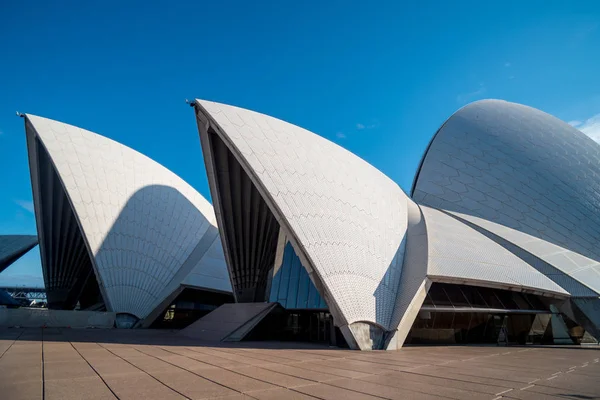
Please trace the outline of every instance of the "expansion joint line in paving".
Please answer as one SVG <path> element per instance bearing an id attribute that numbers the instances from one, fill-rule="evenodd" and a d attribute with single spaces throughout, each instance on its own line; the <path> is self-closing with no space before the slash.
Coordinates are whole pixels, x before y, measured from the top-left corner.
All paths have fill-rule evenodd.
<path id="1" fill-rule="evenodd" d="M 210 363 L 211 362 L 202 361 L 180 354 L 171 351 L 162 347 L 159 348 L 170 353 L 176 355 L 219 368 L 252 379 L 287 390 L 296 392 L 315 398 L 325 400 L 321 398 L 306 394 L 284 386 L 258 378 L 247 375 L 235 370 L 225 367 Z M 251 392 L 244 392 L 227 386 L 214 381 L 195 372 L 181 367 L 148 353 L 144 352 L 137 348 L 133 348 L 141 353 L 177 367 L 214 383 L 216 383 L 226 388 L 245 395 L 254 398 Z M 301 378 L 316 383 L 322 383 L 309 379 Z M 280 372 L 277 372 L 291 377 L 293 375 L 284 374 Z M 185 348 L 191 351 L 196 351 L 189 348 Z M 207 355 L 206 353 L 197 352 L 197 353 Z M 219 356 L 210 355 L 217 358 Z"/>
<path id="2" fill-rule="evenodd" d="M 108 384 L 104 378 L 102 376 L 92 365 L 81 353 L 73 344 L 70 340 L 69 343 L 71 346 L 79 355 L 88 365 L 96 374 L 102 381 L 107 388 L 113 395 L 117 400 L 121 399 L 117 395 Z"/>
<path id="3" fill-rule="evenodd" d="M 138 367 L 126 359 L 120 356 L 112 351 L 106 347 L 98 343 L 95 343 L 99 346 L 115 356 L 120 359 L 124 361 L 135 368 L 139 370 L 150 377 L 154 380 L 168 388 L 181 396 L 186 399 L 191 400 L 189 397 L 162 381 L 146 371 Z"/>

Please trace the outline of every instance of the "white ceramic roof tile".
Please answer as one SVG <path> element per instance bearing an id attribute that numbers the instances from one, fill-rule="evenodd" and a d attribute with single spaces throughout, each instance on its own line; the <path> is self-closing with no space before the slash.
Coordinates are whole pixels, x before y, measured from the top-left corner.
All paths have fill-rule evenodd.
<path id="1" fill-rule="evenodd" d="M 590 276 L 595 277 L 595 275 L 588 275 L 582 271 L 589 270 L 600 271 L 600 263 L 544 240 L 497 223 L 467 214 L 450 212 L 498 236 L 503 238 L 551 265 L 561 273 L 574 279 L 597 293 L 600 293 L 600 283 L 596 280 L 585 281 L 584 276 Z M 574 296 L 578 295 L 574 292 L 570 292 L 568 287 L 562 286 Z M 561 279 L 561 282 L 567 282 L 569 279 Z M 581 289 L 576 291 L 581 294 Z M 586 291 L 588 297 L 590 292 Z M 570 288 L 575 287 L 570 284 Z"/>
<path id="2" fill-rule="evenodd" d="M 527 106 L 496 100 L 487 100 L 473 103 L 461 109 L 448 119 L 433 139 L 414 183 L 413 199 L 419 203 L 476 218 L 481 226 L 521 247 L 568 274 L 588 268 L 595 273 L 600 271 L 600 153 L 600 146 L 578 130 L 550 115 Z M 586 282 L 585 277 L 596 277 L 592 274 L 578 272 L 578 280 L 598 293 L 600 284 L 596 278 Z M 465 185 L 467 193 L 457 191 L 457 181 Z M 562 256 L 555 256 L 557 247 Z"/>
<path id="3" fill-rule="evenodd" d="M 36 134 L 47 150 L 63 182 L 90 248 L 94 266 L 112 311 L 132 314 L 142 319 L 152 311 L 152 307 L 168 295 L 165 290 L 190 254 L 211 226 L 217 227 L 212 206 L 192 187 L 168 169 L 134 150 L 103 136 L 66 124 L 40 117 L 28 115 L 28 119 Z M 210 268 L 209 274 L 222 276 L 227 274 L 224 261 L 207 263 Z M 193 270 L 197 273 L 203 271 L 204 261 L 202 258 Z M 231 290 L 227 283 L 219 282 L 218 290 Z"/>
<path id="4" fill-rule="evenodd" d="M 432 277 L 454 278 L 459 282 L 485 282 L 491 284 L 523 289 L 529 289 L 566 295 L 567 292 L 543 274 L 498 244 L 463 223 L 439 210 L 425 206 L 421 206 L 427 229 L 428 259 L 428 275 Z"/>
<path id="5" fill-rule="evenodd" d="M 242 157 L 258 181 L 269 194 L 277 210 L 278 218 L 282 218 L 306 252 L 306 256 L 329 294 L 324 296 L 335 302 L 347 324 L 359 321 L 373 322 L 389 329 L 399 284 L 401 262 L 391 263 L 397 259 L 402 261 L 404 248 L 401 244 L 406 232 L 408 198 L 396 184 L 368 163 L 337 145 L 305 129 L 265 115 L 235 107 L 198 99 L 197 104 L 203 108 L 233 145 L 238 156 Z M 389 284 L 382 283 L 387 274 L 394 279 L 388 278 Z M 390 269 L 398 269 L 398 273 L 390 273 Z"/>

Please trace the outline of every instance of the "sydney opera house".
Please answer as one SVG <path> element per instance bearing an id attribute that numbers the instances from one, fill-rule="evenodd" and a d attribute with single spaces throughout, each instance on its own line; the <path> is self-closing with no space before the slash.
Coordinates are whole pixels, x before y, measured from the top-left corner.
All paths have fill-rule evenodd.
<path id="1" fill-rule="evenodd" d="M 30 169 L 43 270 L 50 308 L 104 310 L 116 313 L 118 327 L 154 327 L 168 311 L 189 303 L 188 309 L 204 310 L 180 334 L 205 340 L 317 340 L 357 349 L 396 349 L 407 343 L 495 343 L 500 340 L 525 343 L 533 337 L 546 344 L 600 337 L 600 146 L 575 128 L 539 110 L 509 102 L 490 100 L 475 102 L 457 111 L 435 133 L 421 161 L 409 195 L 380 171 L 352 153 L 318 135 L 275 118 L 244 109 L 198 99 L 193 103 L 213 205 L 175 174 L 136 151 L 94 133 L 40 117 L 25 116 Z"/>
<path id="2" fill-rule="evenodd" d="M 43 274 L 49 309 L 107 310 L 116 313 L 117 327 L 149 327 L 167 308 L 178 303 L 191 303 L 186 309 L 191 313 L 212 309 L 231 299 L 231 289 L 213 210 L 207 200 L 175 174 L 142 154 L 102 136 L 70 125 L 31 115 L 24 115 L 31 179 Z"/>

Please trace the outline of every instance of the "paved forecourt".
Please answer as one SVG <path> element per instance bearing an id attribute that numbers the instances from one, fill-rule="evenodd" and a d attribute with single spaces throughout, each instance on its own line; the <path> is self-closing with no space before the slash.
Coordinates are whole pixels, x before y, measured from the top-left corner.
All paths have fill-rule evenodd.
<path id="1" fill-rule="evenodd" d="M 218 399 L 438 399 L 591 399 L 600 397 L 600 352 L 598 348 L 558 347 L 435 346 L 425 347 L 406 347 L 399 351 L 387 352 L 360 352 L 307 344 L 263 342 L 259 343 L 239 343 L 220 346 L 205 345 L 175 336 L 172 332 L 149 330 L 0 329 L 0 392 L 3 398 L 15 400 L 26 399 Z"/>

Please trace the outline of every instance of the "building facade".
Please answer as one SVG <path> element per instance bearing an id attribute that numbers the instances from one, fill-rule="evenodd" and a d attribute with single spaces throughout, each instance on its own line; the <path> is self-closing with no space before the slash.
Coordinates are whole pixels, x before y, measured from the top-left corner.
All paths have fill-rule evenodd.
<path id="1" fill-rule="evenodd" d="M 557 310 L 598 339 L 597 260 L 599 200 L 600 147 L 575 129 L 547 114 L 522 106 L 498 101 L 478 102 L 459 110 L 442 126 L 432 141 L 420 165 L 410 197 L 380 171 L 339 146 L 307 130 L 260 113 L 199 99 L 193 103 L 219 229 L 236 302 L 278 302 L 298 320 L 303 312 L 327 313 L 351 349 L 396 349 L 408 340 L 413 343 L 448 339 L 455 342 L 499 336 L 500 331 L 518 340 L 536 330 L 565 328 L 565 322 L 549 320 Z M 533 181 L 530 191 L 518 193 Z"/>

